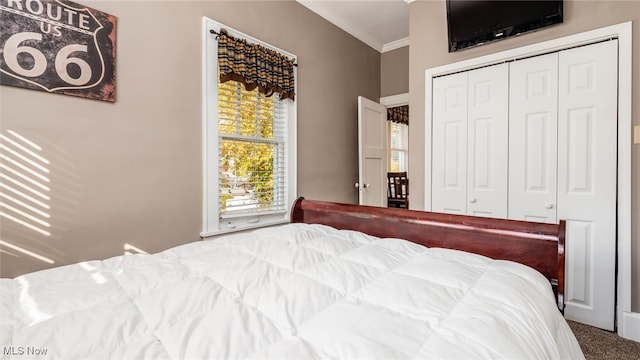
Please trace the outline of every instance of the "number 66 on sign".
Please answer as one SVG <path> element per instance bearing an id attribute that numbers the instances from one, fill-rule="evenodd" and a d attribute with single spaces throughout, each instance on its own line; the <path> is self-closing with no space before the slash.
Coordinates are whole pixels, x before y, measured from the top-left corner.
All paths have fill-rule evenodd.
<path id="1" fill-rule="evenodd" d="M 0 0 L 0 84 L 114 102 L 115 93 L 116 17 L 67 0 Z"/>

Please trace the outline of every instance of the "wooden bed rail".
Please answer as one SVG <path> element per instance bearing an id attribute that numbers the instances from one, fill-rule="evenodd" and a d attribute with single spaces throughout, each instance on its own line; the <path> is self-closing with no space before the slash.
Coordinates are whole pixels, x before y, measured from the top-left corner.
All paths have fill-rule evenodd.
<path id="1" fill-rule="evenodd" d="M 389 237 L 405 239 L 429 247 L 439 247 L 466 251 L 486 256 L 494 259 L 514 261 L 532 267 L 544 275 L 552 284 L 556 293 L 558 309 L 562 312 L 564 308 L 565 221 L 561 220 L 559 224 L 550 224 L 437 213 L 400 209 L 374 207 L 309 200 L 299 197 L 291 210 L 291 222 L 295 222 L 327 225 L 340 229 L 354 230 L 378 237 Z"/>

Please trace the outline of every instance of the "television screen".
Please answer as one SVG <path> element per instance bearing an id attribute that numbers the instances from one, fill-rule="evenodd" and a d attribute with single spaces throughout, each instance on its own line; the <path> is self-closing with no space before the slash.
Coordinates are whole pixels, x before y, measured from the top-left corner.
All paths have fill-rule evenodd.
<path id="1" fill-rule="evenodd" d="M 465 0 L 447 0 L 447 13 L 449 48 L 449 52 L 455 51 L 514 36 L 562 22 L 563 18 L 563 5 L 562 0 L 517 1 Z"/>

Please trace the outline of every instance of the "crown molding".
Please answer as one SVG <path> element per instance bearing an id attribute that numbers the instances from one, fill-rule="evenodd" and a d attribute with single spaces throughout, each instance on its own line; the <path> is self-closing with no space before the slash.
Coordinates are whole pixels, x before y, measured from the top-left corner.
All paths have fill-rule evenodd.
<path id="1" fill-rule="evenodd" d="M 383 45 L 380 52 L 383 53 L 390 51 L 407 46 L 410 44 L 409 37 L 408 37 L 387 43 Z"/>
<path id="2" fill-rule="evenodd" d="M 379 41 L 367 33 L 359 29 L 338 16 L 323 12 L 322 1 L 299 0 L 295 0 L 299 3 L 341 29 L 353 36 L 378 52 L 382 52 L 383 44 Z"/>

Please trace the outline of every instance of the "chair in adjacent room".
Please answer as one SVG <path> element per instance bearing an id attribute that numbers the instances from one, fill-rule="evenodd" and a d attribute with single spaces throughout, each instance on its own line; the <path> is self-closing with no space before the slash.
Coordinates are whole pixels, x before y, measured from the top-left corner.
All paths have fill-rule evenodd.
<path id="1" fill-rule="evenodd" d="M 408 199 L 409 188 L 407 174 L 407 172 L 387 172 L 388 184 L 388 194 L 387 205 L 388 207 L 403 208 L 408 209 L 409 197 Z"/>

